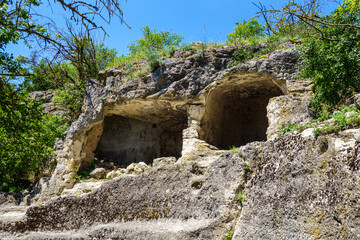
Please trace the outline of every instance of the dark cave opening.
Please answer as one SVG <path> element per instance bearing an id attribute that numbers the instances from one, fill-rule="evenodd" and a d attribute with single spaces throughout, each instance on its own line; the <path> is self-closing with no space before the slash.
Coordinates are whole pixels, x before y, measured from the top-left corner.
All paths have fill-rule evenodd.
<path id="1" fill-rule="evenodd" d="M 201 129 L 200 138 L 208 143 L 213 145 L 221 149 L 228 149 L 232 146 L 241 146 L 254 141 L 262 141 L 266 140 L 266 132 L 268 125 L 267 112 L 266 108 L 270 98 L 283 94 L 279 87 L 270 81 L 261 81 L 261 84 L 254 82 L 242 85 L 227 85 L 219 86 L 210 93 L 206 103 L 204 116 L 201 122 Z"/>
<path id="2" fill-rule="evenodd" d="M 181 122 L 167 121 L 154 123 L 126 117 L 114 115 L 105 117 L 104 122 L 104 128 L 101 136 L 95 151 L 95 157 L 104 161 L 113 163 L 119 167 L 125 167 L 133 163 L 144 162 L 147 164 L 152 164 L 154 158 L 173 156 L 177 158 L 181 157 L 182 143 L 182 131 L 186 126 L 186 118 Z"/>

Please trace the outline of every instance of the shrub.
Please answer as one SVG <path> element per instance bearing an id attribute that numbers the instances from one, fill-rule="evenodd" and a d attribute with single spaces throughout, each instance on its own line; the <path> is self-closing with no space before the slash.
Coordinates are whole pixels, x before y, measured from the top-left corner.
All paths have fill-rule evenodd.
<path id="1" fill-rule="evenodd" d="M 315 94 L 312 103 L 312 107 L 316 110 L 319 115 L 323 112 L 330 111 L 339 103 L 349 96 L 354 92 L 360 92 L 360 60 L 359 56 L 360 52 L 360 30 L 355 28 L 336 26 L 338 27 L 324 28 L 322 29 L 325 39 L 319 39 L 313 38 L 307 39 L 301 47 L 301 58 L 303 62 L 300 77 L 313 79 L 314 85 L 313 90 Z M 343 14 L 338 14 L 339 9 L 323 19 L 337 24 L 360 24 L 360 11 L 351 12 L 346 12 L 348 8 L 346 4 L 341 7 Z"/>
<path id="2" fill-rule="evenodd" d="M 79 115 L 80 115 L 85 91 L 85 85 L 81 83 L 80 82 L 80 86 L 79 86 L 75 84 L 67 84 L 63 89 L 59 89 L 56 94 L 54 98 L 53 103 L 56 104 L 62 108 L 66 110 L 66 117 L 68 118 L 70 122 L 76 120 Z"/>
<path id="3" fill-rule="evenodd" d="M 297 125 L 295 124 L 291 124 L 286 126 L 278 133 L 281 135 L 286 133 L 287 132 L 293 131 L 297 129 Z"/>
<path id="4" fill-rule="evenodd" d="M 239 44 L 247 40 L 251 41 L 258 37 L 263 37 L 265 36 L 264 31 L 266 28 L 263 24 L 259 23 L 257 19 L 252 19 L 248 21 L 244 20 L 242 23 L 236 22 L 236 26 L 233 32 L 227 35 L 227 43 L 232 44 Z"/>
<path id="5" fill-rule="evenodd" d="M 315 128 L 314 131 L 315 136 L 319 136 L 320 134 L 338 132 L 352 127 L 356 127 L 360 125 L 360 110 L 357 109 L 356 106 L 348 106 L 340 109 L 331 114 L 326 113 L 319 118 L 314 120 L 309 124 L 300 124 L 296 125 L 296 124 L 285 126 L 280 132 L 280 134 L 284 134 L 286 132 L 292 131 L 296 130 L 301 131 L 308 128 Z M 334 122 L 325 121 L 332 118 Z M 323 126 L 319 127 L 317 123 L 322 123 Z"/>
<path id="6" fill-rule="evenodd" d="M 172 57 L 176 50 L 180 49 L 179 48 L 178 46 L 171 46 L 166 50 L 166 54 L 164 54 L 168 57 Z"/>
<path id="7" fill-rule="evenodd" d="M 243 202 L 244 197 L 242 192 L 240 191 L 237 195 L 236 197 L 240 204 Z"/>
<path id="8" fill-rule="evenodd" d="M 238 64 L 249 60 L 253 58 L 254 57 L 254 53 L 250 51 L 240 48 L 235 51 L 232 56 L 232 61 L 230 62 L 229 63 L 227 67 L 228 68 L 232 67 Z"/>
<path id="9" fill-rule="evenodd" d="M 251 59 L 254 55 L 252 52 L 246 50 L 240 49 L 239 49 L 234 52 L 232 58 L 233 56 L 233 59 L 237 62 L 244 62 Z"/>
<path id="10" fill-rule="evenodd" d="M 151 54 L 148 58 L 147 60 L 148 64 L 148 67 L 151 72 L 155 71 L 159 66 L 164 64 L 164 62 L 163 61 L 158 58 L 160 58 L 159 55 L 155 54 Z"/>
<path id="11" fill-rule="evenodd" d="M 159 31 L 155 29 L 153 30 L 150 29 L 148 25 L 142 28 L 142 36 L 137 40 L 129 43 L 128 46 L 129 52 L 130 50 L 129 56 L 134 59 L 145 59 L 152 54 L 160 53 L 162 51 L 166 50 L 171 47 L 179 46 L 180 42 L 182 41 L 184 37 L 175 33 L 171 33 L 170 31 Z"/>
<path id="12" fill-rule="evenodd" d="M 8 112 L 5 105 L 0 107 L 0 191 L 20 191 L 39 179 L 42 175 L 44 170 L 53 167 L 52 163 L 53 146 L 57 138 L 62 138 L 64 132 L 67 127 L 65 120 L 57 116 L 43 114 L 41 105 L 33 100 L 18 92 L 18 102 L 14 104 L 12 111 Z"/>
<path id="13" fill-rule="evenodd" d="M 191 44 L 187 43 L 183 44 L 181 47 L 180 45 L 180 50 L 184 51 L 195 50 L 196 50 L 196 47 Z"/>

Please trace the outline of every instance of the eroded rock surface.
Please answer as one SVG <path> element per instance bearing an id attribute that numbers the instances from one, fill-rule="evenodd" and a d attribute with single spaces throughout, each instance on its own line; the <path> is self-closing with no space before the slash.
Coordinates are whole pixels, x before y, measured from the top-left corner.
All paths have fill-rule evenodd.
<path id="1" fill-rule="evenodd" d="M 260 161 L 256 162 L 254 173 L 246 185 L 243 206 L 240 217 L 236 226 L 233 239 L 350 239 L 360 239 L 360 200 L 360 188 L 359 155 L 358 151 L 360 133 L 359 129 L 343 131 L 338 135 L 328 135 L 317 138 L 311 137 L 303 137 L 299 134 L 288 134 L 267 142 L 259 149 L 258 153 L 261 157 Z"/>
<path id="2" fill-rule="evenodd" d="M 238 153 L 225 153 L 207 165 L 202 165 L 197 162 L 189 161 L 159 168 L 153 168 L 140 175 L 122 177 L 104 184 L 96 191 L 83 196 L 74 196 L 60 197 L 42 205 L 29 208 L 23 221 L 2 224 L 1 238 L 13 239 L 54 239 L 71 237 L 75 239 L 87 238 L 98 239 L 110 238 L 137 239 L 151 238 L 164 239 L 221 239 L 233 229 L 235 239 L 358 239 L 360 235 L 359 220 L 360 178 L 359 129 L 352 129 L 336 134 L 324 135 L 318 138 L 300 134 L 288 133 L 268 142 L 253 142 L 237 149 Z M 237 193 L 243 193 L 243 201 L 239 202 Z M 11 232 L 23 232 L 20 236 Z M 166 229 L 160 226 L 174 226 Z"/>
<path id="3" fill-rule="evenodd" d="M 244 178 L 243 161 L 237 155 L 229 153 L 222 156 L 210 166 L 202 167 L 193 162 L 174 165 L 168 168 L 156 168 L 149 170 L 141 175 L 123 177 L 117 180 L 107 182 L 94 192 L 80 197 L 75 196 L 61 197 L 48 202 L 41 206 L 35 206 L 28 209 L 26 217 L 23 221 L 3 225 L 2 230 L 26 232 L 36 231 L 40 232 L 49 231 L 61 232 L 66 235 L 66 231 L 81 231 L 97 226 L 101 228 L 95 233 L 87 233 L 86 238 L 105 236 L 123 237 L 128 238 L 133 235 L 137 239 L 143 239 L 144 235 L 152 238 L 158 236 L 164 239 L 174 230 L 166 229 L 160 234 L 144 227 L 141 232 L 137 234 L 127 231 L 125 223 L 133 221 L 151 221 L 143 222 L 144 226 L 156 224 L 177 222 L 178 228 L 183 228 L 182 231 L 172 233 L 171 239 L 192 239 L 196 236 L 200 239 L 209 239 L 226 234 L 233 224 L 239 212 L 241 205 L 237 203 L 234 197 L 237 190 L 243 184 Z M 108 224 L 113 222 L 113 227 L 119 230 L 109 233 L 105 225 L 102 229 L 99 224 Z M 197 223 L 197 227 L 192 223 Z"/>
<path id="4" fill-rule="evenodd" d="M 308 123 L 313 117 L 309 108 L 312 82 L 296 78 L 297 71 L 298 53 L 293 49 L 275 51 L 266 58 L 256 59 L 227 68 L 236 47 L 225 47 L 215 50 L 207 50 L 199 56 L 190 51 L 178 52 L 161 67 L 145 76 L 129 79 L 124 69 L 112 69 L 102 72 L 102 79 L 88 81 L 84 113 L 68 129 L 65 140 L 56 143 L 56 157 L 58 164 L 51 179 L 40 184 L 41 193 L 33 199 L 33 205 L 22 215 L 9 206 L 9 211 L 0 213 L 0 239 L 9 239 L 221 239 L 233 231 L 236 239 L 360 239 L 360 153 L 360 129 L 352 129 L 336 134 L 329 134 L 315 137 L 312 129 L 280 135 L 279 131 L 289 124 Z M 107 180 L 88 180 L 74 185 L 74 177 L 78 170 L 86 170 L 94 164 L 104 169 L 101 179 L 106 176 Z M 15 205 L 20 203 L 10 196 L 5 202 Z"/>
<path id="5" fill-rule="evenodd" d="M 242 145 L 255 140 L 266 140 L 267 119 L 266 114 L 266 107 L 270 98 L 287 93 L 287 83 L 294 82 L 297 72 L 298 52 L 292 49 L 275 51 L 268 57 L 243 63 L 228 69 L 227 66 L 236 47 L 226 47 L 215 50 L 206 50 L 200 57 L 195 55 L 165 59 L 165 64 L 149 75 L 128 80 L 122 69 L 112 69 L 104 71 L 100 80 L 90 80 L 87 85 L 86 110 L 68 129 L 65 141 L 56 144 L 56 157 L 58 164 L 47 188 L 42 191 L 42 199 L 48 199 L 61 188 L 71 188 L 74 183 L 73 177 L 79 169 L 85 169 L 90 166 L 94 157 L 108 159 L 125 167 L 132 162 L 143 162 L 151 164 L 153 159 L 163 157 L 181 157 L 184 151 L 199 141 L 204 141 L 221 149 L 228 149 L 233 145 Z M 196 137 L 190 139 L 182 135 L 188 128 L 195 129 Z M 258 122 L 254 126 L 251 122 Z"/>

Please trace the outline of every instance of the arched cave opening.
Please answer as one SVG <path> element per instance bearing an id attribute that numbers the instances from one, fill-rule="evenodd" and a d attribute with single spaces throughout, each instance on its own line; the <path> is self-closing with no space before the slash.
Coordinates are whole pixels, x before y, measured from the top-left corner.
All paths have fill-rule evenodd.
<path id="1" fill-rule="evenodd" d="M 186 126 L 186 118 L 184 118 L 184 122 L 173 122 L 169 121 L 156 123 L 143 121 L 136 119 L 115 115 L 105 117 L 104 122 L 104 128 L 101 136 L 95 151 L 95 157 L 106 162 L 112 162 L 119 167 L 125 167 L 133 163 L 144 162 L 151 165 L 154 158 L 163 157 L 173 156 L 177 158 L 181 157 L 182 143 L 182 131 Z"/>
<path id="2" fill-rule="evenodd" d="M 232 146 L 241 146 L 253 141 L 262 141 L 266 140 L 266 132 L 268 125 L 267 113 L 266 108 L 270 98 L 284 94 L 282 90 L 270 80 L 262 80 L 256 81 L 249 81 L 241 84 L 237 83 L 231 83 L 218 86 L 210 92 L 206 102 L 204 115 L 200 124 L 201 129 L 200 138 L 208 143 L 213 145 L 221 149 L 228 149 Z"/>
<path id="3" fill-rule="evenodd" d="M 181 156 L 182 146 L 182 132 L 187 126 L 187 119 L 186 106 L 182 106 L 173 108 L 163 104 L 148 102 L 136 102 L 131 104 L 126 104 L 106 109 L 106 113 L 104 119 L 92 125 L 86 132 L 82 145 L 80 155 L 80 164 L 79 171 L 87 171 L 92 169 L 95 162 L 95 167 L 104 167 L 109 169 L 118 168 L 125 168 L 132 163 L 144 162 L 151 165 L 155 158 L 172 156 L 178 158 Z"/>

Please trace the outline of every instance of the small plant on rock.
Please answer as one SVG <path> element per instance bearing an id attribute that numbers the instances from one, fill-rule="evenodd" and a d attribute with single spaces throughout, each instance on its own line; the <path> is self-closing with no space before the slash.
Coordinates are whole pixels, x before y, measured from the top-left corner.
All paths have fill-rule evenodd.
<path id="1" fill-rule="evenodd" d="M 230 149 L 231 152 L 236 153 L 237 153 L 237 150 L 235 146 L 232 146 Z"/>
<path id="2" fill-rule="evenodd" d="M 237 195 L 236 197 L 240 204 L 242 204 L 242 203 L 244 199 L 244 197 L 242 191 L 240 191 Z"/>
<path id="3" fill-rule="evenodd" d="M 250 172 L 251 171 L 250 166 L 246 164 L 243 168 L 244 171 L 246 172 Z"/>
<path id="4" fill-rule="evenodd" d="M 147 60 L 148 64 L 148 69 L 152 72 L 156 70 L 159 66 L 164 64 L 164 61 L 160 60 L 159 58 L 160 58 L 158 54 L 151 54 L 148 58 Z"/>
<path id="5" fill-rule="evenodd" d="M 181 47 L 180 45 L 180 50 L 184 51 L 195 50 L 196 50 L 196 47 L 191 44 L 187 43 L 183 44 Z"/>
<path id="6" fill-rule="evenodd" d="M 229 235 L 226 235 L 226 236 L 221 239 L 223 240 L 231 240 L 233 236 L 233 231 L 231 231 L 227 234 Z"/>
<path id="7" fill-rule="evenodd" d="M 236 147 L 234 146 L 233 145 L 230 149 L 231 152 L 237 154 L 238 154 L 239 157 L 242 157 L 242 153 L 238 151 Z"/>

